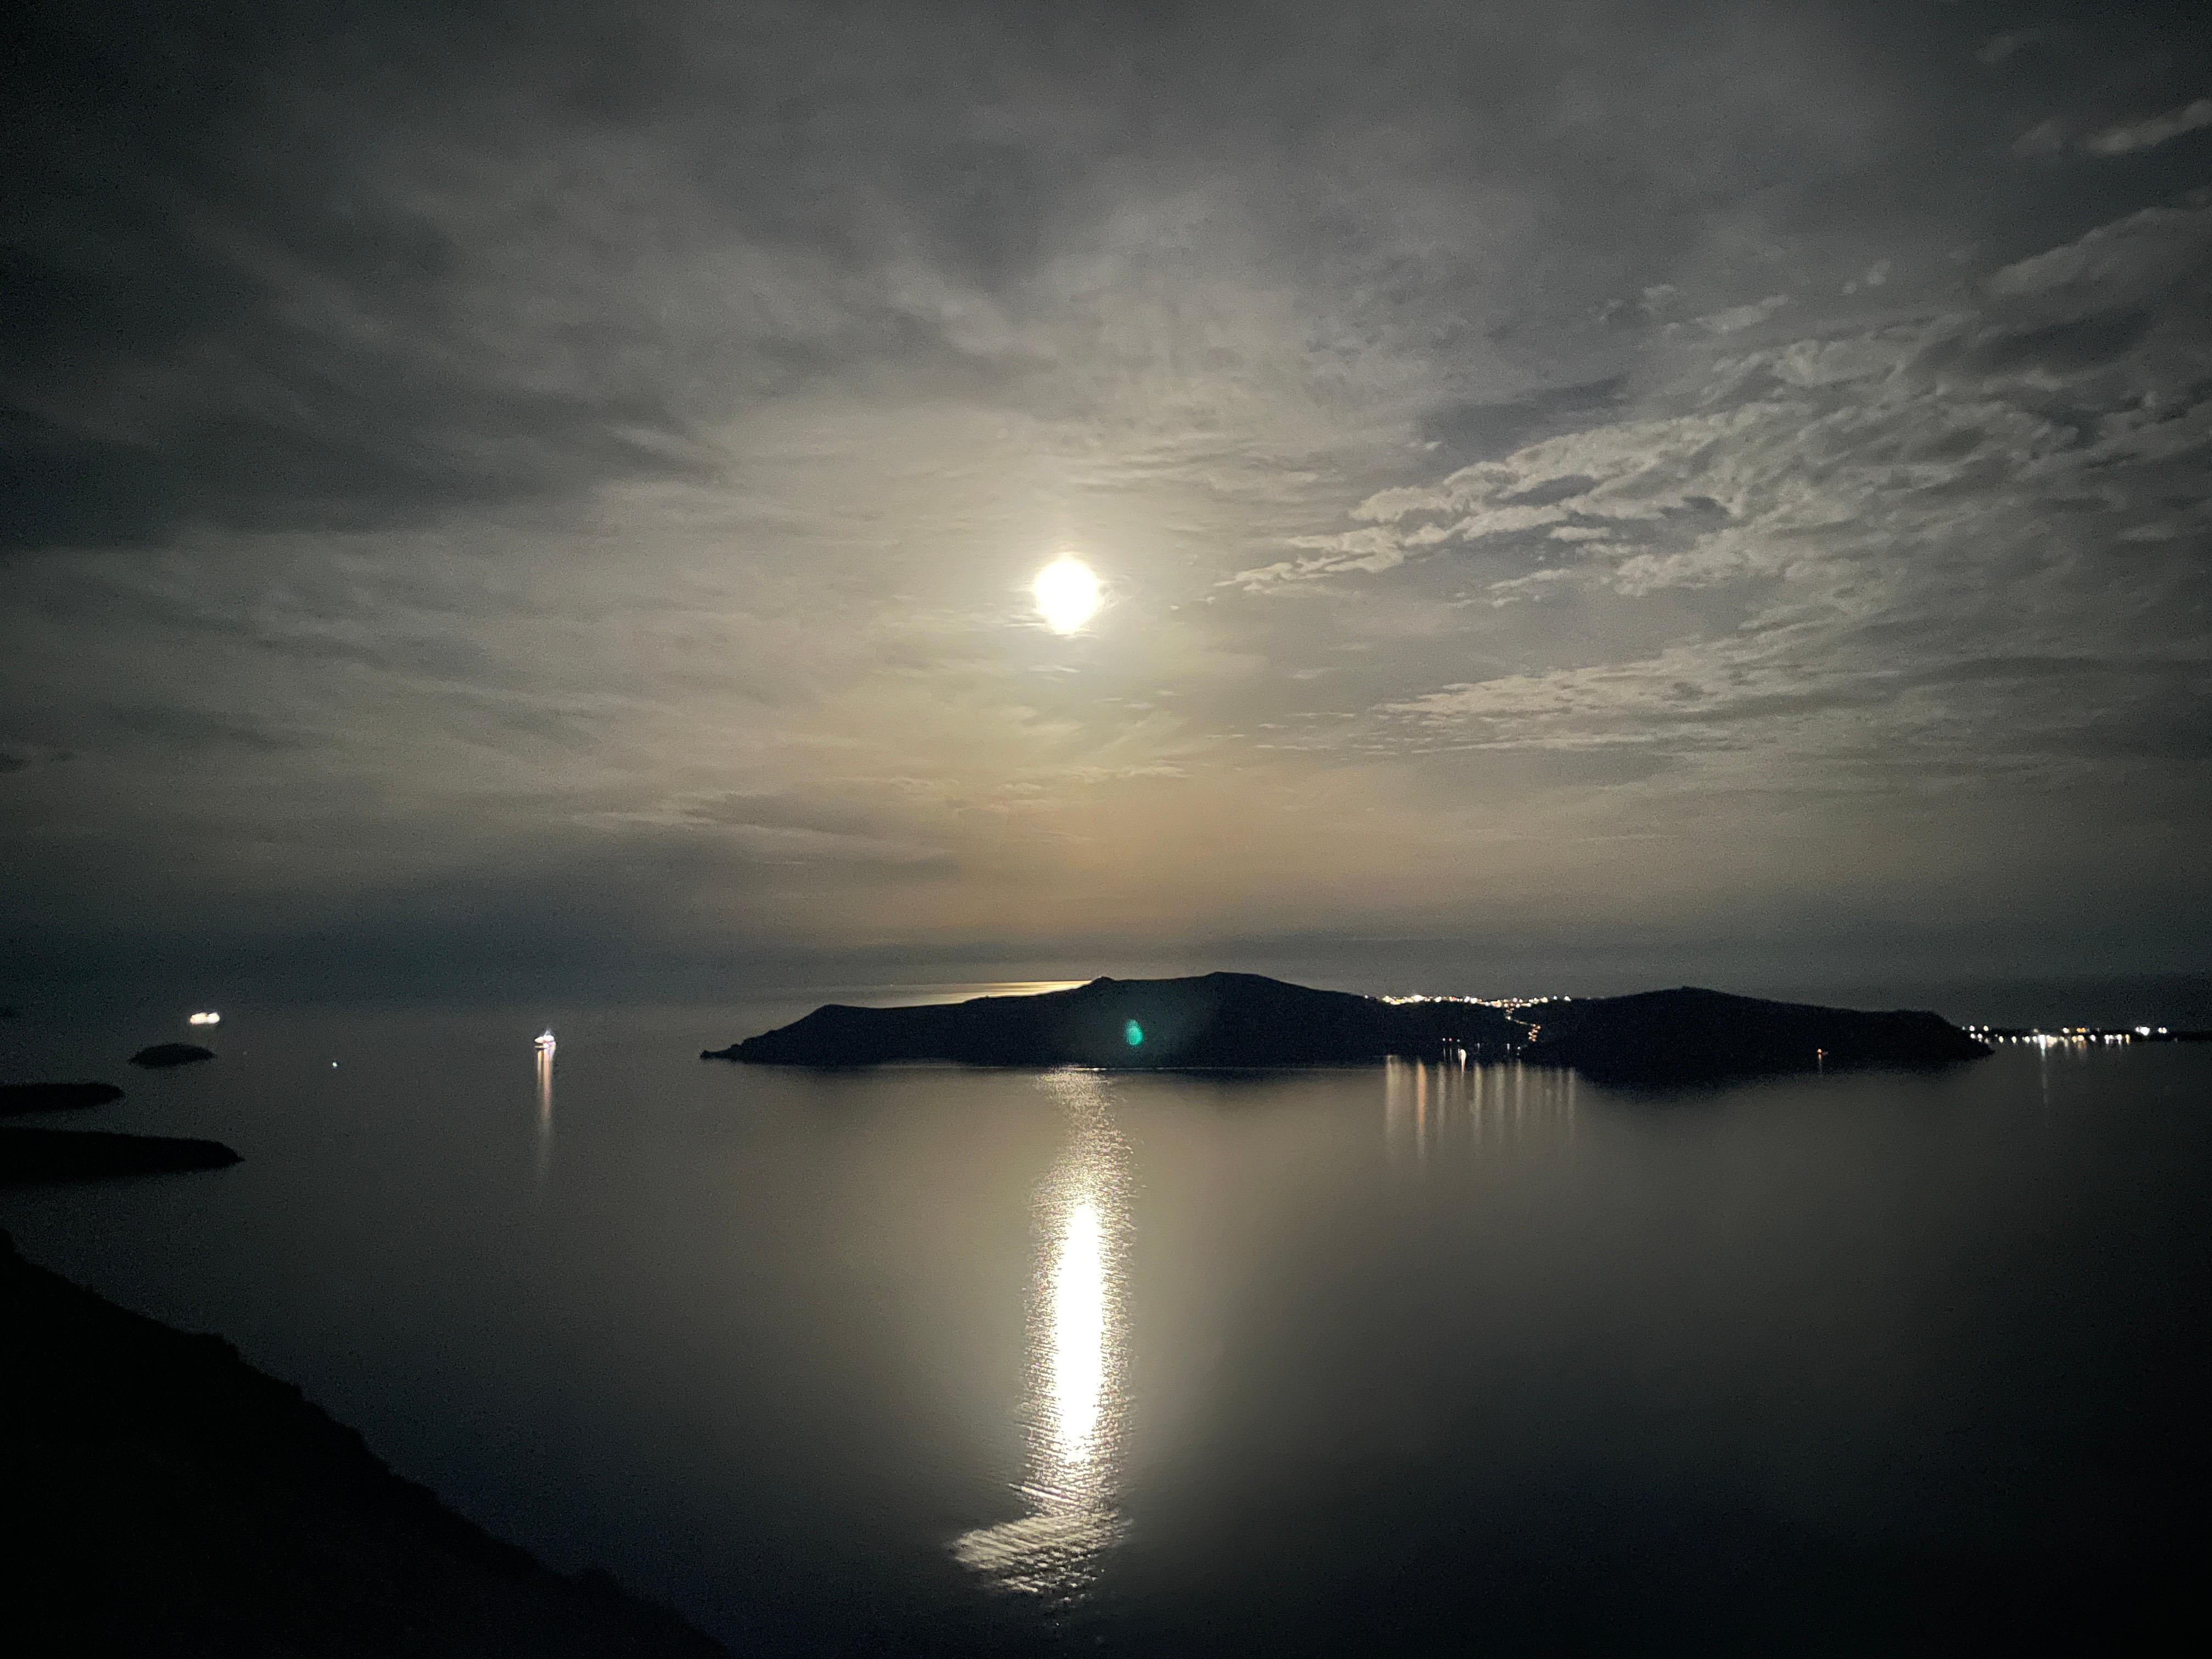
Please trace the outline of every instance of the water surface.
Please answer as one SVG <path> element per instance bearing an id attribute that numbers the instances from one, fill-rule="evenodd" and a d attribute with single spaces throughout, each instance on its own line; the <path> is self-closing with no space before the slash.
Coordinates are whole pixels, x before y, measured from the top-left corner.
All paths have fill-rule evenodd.
<path id="1" fill-rule="evenodd" d="M 0 1194 L 0 1218 L 31 1257 L 171 1323 L 221 1332 L 475 1519 L 564 1567 L 598 1565 L 749 1650 L 1438 1651 L 1944 1651 L 2069 1620 L 2115 1630 L 2203 1547 L 2204 1335 L 2212 1310 L 2212 1052 L 2017 1050 L 1944 1074 L 1833 1076 L 1638 1097 L 1534 1067 L 1389 1066 L 1268 1074 L 1143 1075 L 917 1067 L 830 1075 L 736 1066 L 696 1058 L 793 1010 L 551 1011 L 561 1048 L 543 1068 L 530 1045 L 549 1012 L 227 1012 L 212 1065 L 145 1075 L 118 1062 L 167 1026 L 113 1019 L 0 1026 L 0 1073 L 123 1082 L 127 1102 L 51 1121 L 220 1137 L 246 1158 L 228 1172 Z"/>

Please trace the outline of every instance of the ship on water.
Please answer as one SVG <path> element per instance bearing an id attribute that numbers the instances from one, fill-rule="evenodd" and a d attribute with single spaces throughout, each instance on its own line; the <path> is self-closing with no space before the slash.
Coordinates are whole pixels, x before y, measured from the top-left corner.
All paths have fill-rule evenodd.
<path id="1" fill-rule="evenodd" d="M 541 1054 L 549 1059 L 554 1055 L 556 1047 L 555 1035 L 549 1027 L 535 1039 L 535 1048 Z"/>

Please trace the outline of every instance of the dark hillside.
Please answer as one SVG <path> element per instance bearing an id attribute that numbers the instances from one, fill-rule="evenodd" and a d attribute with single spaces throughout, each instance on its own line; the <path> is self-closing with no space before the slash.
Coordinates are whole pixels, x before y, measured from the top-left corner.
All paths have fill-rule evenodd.
<path id="1" fill-rule="evenodd" d="M 1355 1064 L 1393 1055 L 1427 1058 L 1465 1049 L 1470 1060 L 1524 1058 L 1572 1066 L 1603 1081 L 1660 1083 L 1850 1066 L 1934 1064 L 1987 1054 L 1988 1048 L 1932 1013 L 1875 1013 L 1768 1001 L 1689 988 L 1611 999 L 1561 1000 L 1507 1011 L 1485 1003 L 1447 1000 L 1398 1003 L 1240 974 L 1216 973 L 1199 977 L 1149 981 L 1097 980 L 1071 990 L 927 1006 L 874 1009 L 830 1004 L 792 1024 L 702 1056 L 758 1063 L 840 1066 L 931 1060 L 1002 1066 L 1078 1065 L 1121 1069 Z"/>
<path id="2" fill-rule="evenodd" d="M 95 1656 L 711 1656 L 723 1650 L 670 1613 L 629 1599 L 604 1577 L 559 1575 L 443 1507 L 428 1491 L 392 1475 L 360 1440 L 289 1387 L 249 1367 L 219 1338 L 185 1334 L 121 1309 L 22 1260 L 0 1233 L 0 1451 L 17 1541 L 9 1552 L 6 1621 L 13 1652 Z"/>

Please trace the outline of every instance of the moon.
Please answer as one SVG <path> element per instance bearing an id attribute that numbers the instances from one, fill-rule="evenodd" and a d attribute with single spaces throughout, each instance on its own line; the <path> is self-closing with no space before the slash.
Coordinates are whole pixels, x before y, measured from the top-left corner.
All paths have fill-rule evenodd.
<path id="1" fill-rule="evenodd" d="M 1097 577 L 1084 562 L 1072 556 L 1063 556 L 1039 571 L 1031 586 L 1038 611 L 1049 627 L 1060 635 L 1074 634 L 1097 611 L 1103 597 Z"/>

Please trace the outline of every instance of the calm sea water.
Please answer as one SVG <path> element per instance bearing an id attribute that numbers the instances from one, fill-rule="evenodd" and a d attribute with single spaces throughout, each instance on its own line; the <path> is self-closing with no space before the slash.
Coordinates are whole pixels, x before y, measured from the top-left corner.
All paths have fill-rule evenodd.
<path id="1" fill-rule="evenodd" d="M 834 1076 L 737 1067 L 695 1057 L 794 1010 L 557 1012 L 558 1059 L 541 1071 L 530 1045 L 546 1013 L 228 1013 L 212 1066 L 149 1076 L 119 1062 L 174 1022 L 0 1025 L 0 1073 L 118 1080 L 129 1100 L 58 1123 L 218 1136 L 246 1156 L 228 1172 L 0 1194 L 0 1219 L 32 1258 L 175 1325 L 222 1332 L 471 1516 L 565 1568 L 595 1565 L 749 1651 L 1940 1651 L 2079 1624 L 2111 1632 L 2187 1577 L 2205 1543 L 2205 1335 L 2212 1317 L 2212 1049 L 2011 1052 L 1948 1074 L 1818 1077 L 1696 1093 L 1630 1097 L 1539 1069 L 1414 1066 L 1169 1077 L 913 1068 Z"/>

